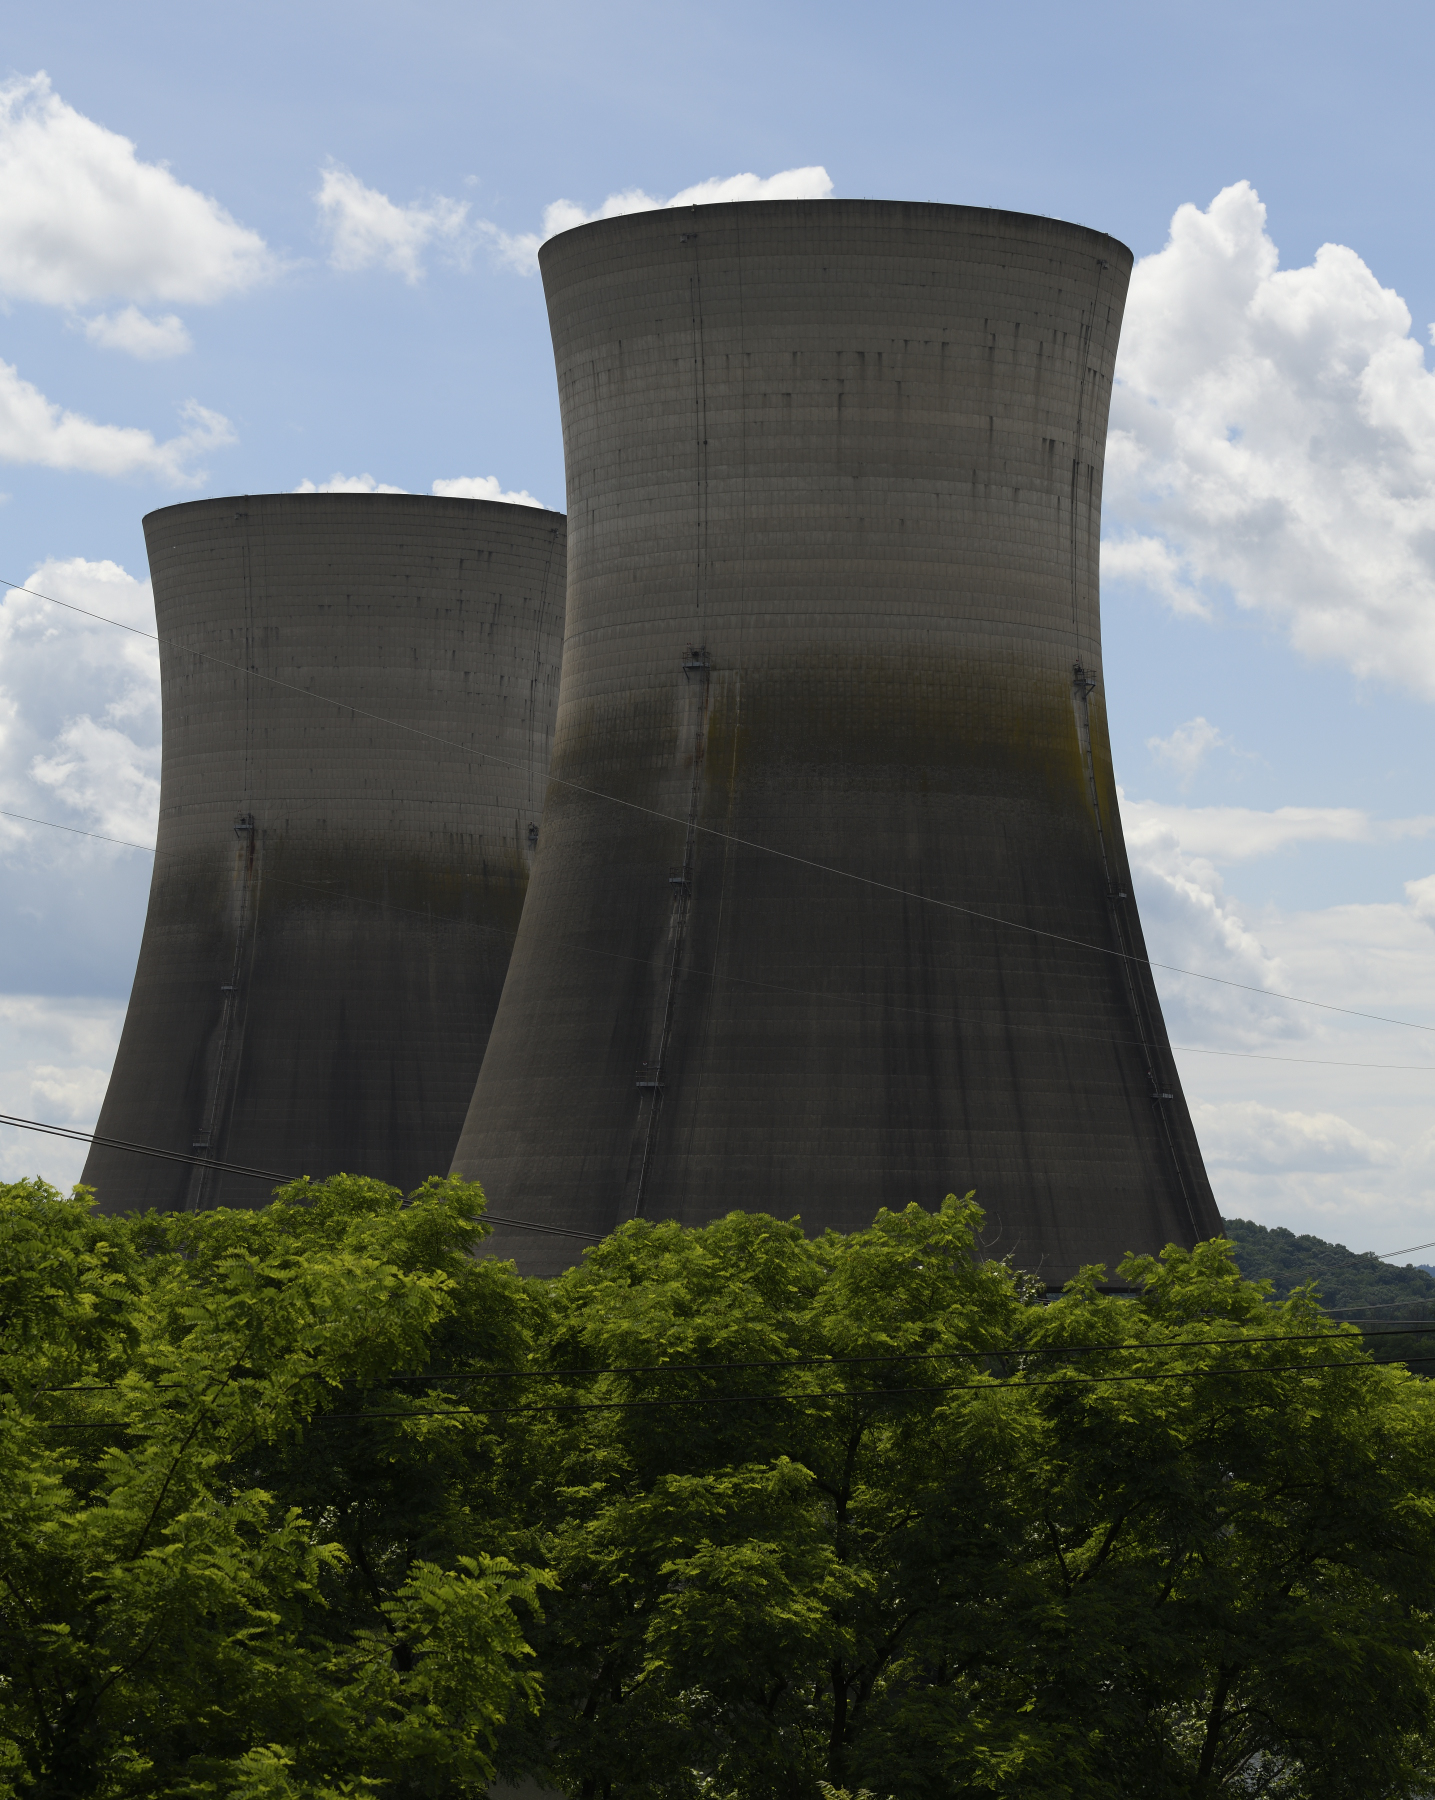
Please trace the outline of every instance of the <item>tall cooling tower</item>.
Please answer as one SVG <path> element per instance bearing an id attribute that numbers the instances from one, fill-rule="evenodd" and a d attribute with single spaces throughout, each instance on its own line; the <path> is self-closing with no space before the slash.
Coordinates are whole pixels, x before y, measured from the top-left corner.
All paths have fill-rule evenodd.
<path id="1" fill-rule="evenodd" d="M 878 1209 L 974 1189 L 987 1210 L 989 1249 L 1059 1282 L 1081 1265 L 1211 1235 L 1220 1223 L 1175 1072 L 1133 900 L 1111 766 L 1098 620 L 1098 539 L 1103 446 L 1130 251 L 1102 233 L 1043 218 L 940 205 L 783 201 L 644 213 L 586 225 L 550 240 L 541 252 L 562 405 L 570 528 L 566 646 L 542 840 L 506 986 L 454 1167 L 485 1182 L 495 1211 L 576 1231 L 603 1232 L 636 1213 L 697 1223 L 737 1207 L 801 1215 L 808 1229 L 860 1227 Z M 542 1272 L 576 1255 L 578 1242 L 500 1231 L 496 1247 Z"/>
<path id="2" fill-rule="evenodd" d="M 562 640 L 566 523 L 561 515 L 523 506 L 454 499 L 379 495 L 265 495 L 177 504 L 144 519 L 160 639 L 164 747 L 157 855 L 137 974 L 98 1133 L 188 1156 L 285 1173 L 360 1172 L 407 1188 L 449 1166 L 481 1061 L 525 896 L 548 760 Z M 96 1146 L 83 1172 L 104 1210 L 262 1204 L 272 1183 Z"/>

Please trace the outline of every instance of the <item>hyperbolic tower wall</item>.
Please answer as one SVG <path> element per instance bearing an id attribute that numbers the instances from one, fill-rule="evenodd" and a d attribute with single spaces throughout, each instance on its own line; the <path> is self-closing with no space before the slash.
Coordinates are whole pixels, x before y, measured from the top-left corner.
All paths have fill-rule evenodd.
<path id="1" fill-rule="evenodd" d="M 801 1215 L 809 1229 L 860 1227 L 875 1210 L 976 1188 L 992 1249 L 1059 1281 L 1080 1265 L 1210 1235 L 1220 1224 L 1167 1041 L 1134 906 L 1111 766 L 1098 613 L 1099 503 L 1104 440 L 1130 251 L 1102 233 L 1044 218 L 933 204 L 786 201 L 655 212 L 590 224 L 550 239 L 541 252 L 562 405 L 570 527 L 567 638 L 541 848 L 501 1004 L 454 1167 L 484 1180 L 496 1212 L 596 1233 L 637 1212 L 697 1223 L 737 1206 Z M 495 1246 L 537 1272 L 577 1256 L 578 1242 L 499 1231 Z"/>
<path id="2" fill-rule="evenodd" d="M 261 495 L 166 507 L 144 519 L 160 639 L 164 747 L 157 857 L 136 979 L 98 1133 L 173 1151 L 285 1173 L 360 1173 L 407 1187 L 448 1168 L 482 1057 L 523 902 L 550 748 L 562 638 L 566 521 L 531 507 L 455 499 L 377 495 Z M 106 1210 L 260 1204 L 269 1196 L 264 1182 L 94 1146 L 83 1174 Z"/>

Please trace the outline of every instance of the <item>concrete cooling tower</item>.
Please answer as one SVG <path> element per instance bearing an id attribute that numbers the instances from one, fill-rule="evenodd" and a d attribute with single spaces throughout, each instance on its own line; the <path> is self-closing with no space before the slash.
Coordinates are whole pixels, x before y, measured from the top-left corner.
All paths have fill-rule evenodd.
<path id="1" fill-rule="evenodd" d="M 1112 771 L 1097 603 L 1102 448 L 1131 253 L 1102 233 L 1043 218 L 943 205 L 784 200 L 653 212 L 584 225 L 541 250 L 562 405 L 570 528 L 566 646 L 541 843 L 512 964 L 454 1167 L 485 1182 L 495 1212 L 574 1231 L 603 1232 L 635 1214 L 699 1223 L 737 1207 L 800 1215 L 808 1229 L 863 1227 L 877 1210 L 974 1190 L 987 1211 L 989 1250 L 1060 1282 L 1081 1265 L 1211 1235 L 1220 1224 L 1173 1063 L 1134 905 Z M 494 1247 L 538 1273 L 577 1257 L 579 1242 L 499 1230 Z"/>
<path id="2" fill-rule="evenodd" d="M 408 1188 L 449 1166 L 483 1054 L 527 887 L 549 754 L 562 640 L 566 523 L 561 515 L 523 506 L 421 496 L 284 494 L 208 500 L 161 509 L 144 520 L 160 636 L 163 754 L 157 857 L 134 989 L 97 1133 L 162 1150 L 287 1174 L 363 1173 Z M 83 1173 L 105 1210 L 263 1204 L 273 1183 L 94 1145 Z"/>

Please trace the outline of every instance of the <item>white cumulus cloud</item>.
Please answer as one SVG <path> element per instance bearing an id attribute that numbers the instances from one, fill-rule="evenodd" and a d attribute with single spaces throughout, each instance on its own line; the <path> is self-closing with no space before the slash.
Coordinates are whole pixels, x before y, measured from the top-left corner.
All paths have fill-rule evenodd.
<path id="1" fill-rule="evenodd" d="M 651 195 L 637 187 L 609 194 L 599 207 L 589 211 L 569 199 L 557 199 L 544 209 L 542 233 L 508 237 L 489 225 L 486 229 L 496 235 L 502 259 L 523 273 L 537 270 L 537 252 L 543 240 L 588 222 L 640 212 L 694 205 L 785 199 L 821 199 L 830 197 L 834 186 L 825 168 L 815 165 L 783 171 L 766 178 L 748 172 L 727 177 L 709 177 L 666 198 Z"/>
<path id="2" fill-rule="evenodd" d="M 1435 816 L 1377 821 L 1359 809 L 1287 807 L 1265 811 L 1236 807 L 1188 807 L 1122 797 L 1121 814 L 1141 916 L 1152 958 L 1179 969 L 1204 971 L 1244 985 L 1234 988 L 1167 970 L 1157 973 L 1173 1039 L 1187 1044 L 1277 1049 L 1316 1030 L 1319 1020 L 1311 1010 L 1262 999 L 1261 990 L 1303 994 L 1364 1010 L 1402 1013 L 1417 988 L 1435 993 L 1435 963 L 1420 925 L 1421 883 L 1409 884 L 1409 905 L 1334 907 L 1314 914 L 1251 916 L 1227 891 L 1221 870 L 1311 842 L 1380 843 L 1435 834 Z"/>
<path id="3" fill-rule="evenodd" d="M 1401 1158 L 1395 1147 L 1333 1112 L 1284 1111 L 1251 1100 L 1218 1104 L 1198 1104 L 1193 1110 L 1193 1118 L 1206 1160 L 1213 1165 L 1233 1164 L 1245 1170 L 1334 1171 L 1399 1165 Z"/>
<path id="4" fill-rule="evenodd" d="M 1154 960 L 1181 970 L 1203 971 L 1223 979 L 1213 982 L 1163 969 L 1156 975 L 1171 1036 L 1175 1041 L 1250 1049 L 1300 1037 L 1309 1027 L 1297 1011 L 1261 1000 L 1260 990 L 1289 989 L 1286 970 L 1226 891 L 1215 861 L 1192 848 L 1182 837 L 1188 809 L 1156 807 L 1122 798 L 1121 809 L 1135 892 L 1149 951 Z"/>
<path id="5" fill-rule="evenodd" d="M 1157 537 L 1131 535 L 1128 529 L 1125 535 L 1108 535 L 1103 538 L 1100 555 L 1101 574 L 1108 579 L 1126 579 L 1144 586 L 1159 596 L 1175 613 L 1209 620 L 1214 615 L 1209 599 L 1194 586 L 1190 568 L 1168 543 Z M 1116 511 L 1117 500 L 1107 499 L 1108 517 Z M 1112 439 L 1108 438 L 1108 470 L 1111 466 Z M 1117 445 L 1117 455 L 1124 453 L 1125 445 Z M 1107 476 L 1108 494 L 1112 488 Z"/>
<path id="6" fill-rule="evenodd" d="M 181 318 L 173 312 L 153 319 L 132 304 L 113 314 L 99 314 L 84 321 L 85 336 L 92 343 L 102 348 L 118 350 L 142 360 L 160 360 L 188 353 L 193 347 L 189 333 Z"/>
<path id="7" fill-rule="evenodd" d="M 1186 854 L 1222 865 L 1275 853 L 1303 842 L 1386 842 L 1429 835 L 1435 828 L 1435 815 L 1378 821 L 1361 809 L 1288 806 L 1267 810 L 1227 806 L 1187 807 L 1160 802 L 1132 800 L 1122 796 L 1122 812 L 1129 844 L 1145 845 L 1168 833 Z"/>
<path id="8" fill-rule="evenodd" d="M 82 115 L 59 98 L 44 73 L 0 83 L 0 294 L 70 308 L 114 297 L 138 301 L 209 302 L 250 287 L 272 275 L 277 263 L 259 234 L 239 224 L 216 200 L 180 182 L 165 166 L 140 160 L 133 142 Z"/>
<path id="9" fill-rule="evenodd" d="M 500 478 L 491 475 L 434 479 L 430 491 L 434 496 L 488 500 L 540 507 L 544 504 L 525 489 L 513 491 L 503 489 Z M 405 494 L 410 490 L 380 482 L 368 472 L 352 477 L 336 472 L 326 481 L 318 483 L 306 478 L 292 491 L 299 493 Z"/>
<path id="10" fill-rule="evenodd" d="M 1298 649 L 1435 699 L 1435 383 L 1403 299 L 1381 283 L 1352 249 L 1326 243 L 1306 267 L 1283 270 L 1256 190 L 1241 181 L 1223 190 L 1204 211 L 1188 203 L 1175 212 L 1167 245 L 1135 267 L 1118 365 L 1106 464 L 1106 507 L 1112 535 L 1102 554 L 1105 573 L 1140 580 L 1178 610 L 1200 613 L 1222 592 L 1280 622 Z"/>
<path id="11" fill-rule="evenodd" d="M 1121 799 L 1135 892 L 1176 1057 L 1222 1213 L 1310 1230 L 1362 1250 L 1418 1241 L 1428 1219 L 1435 1140 L 1429 1112 L 1435 1099 L 1435 1029 L 1408 1029 L 1397 1021 L 1435 1028 L 1435 875 L 1406 883 L 1404 901 L 1346 904 L 1303 912 L 1245 905 L 1227 886 L 1222 870 L 1306 841 L 1377 842 L 1431 831 L 1431 819 L 1377 820 L 1355 809 L 1283 808 L 1270 810 L 1163 806 Z M 1197 969 L 1238 987 L 1177 972 Z M 1304 996 L 1323 1005 L 1296 1005 L 1281 995 Z"/>
<path id="12" fill-rule="evenodd" d="M 153 842 L 159 802 L 160 705 L 157 645 L 152 640 L 47 603 L 41 594 L 148 632 L 155 630 L 151 584 L 133 578 L 115 562 L 72 558 L 41 563 L 26 585 L 35 591 L 7 590 L 0 608 L 0 803 L 5 809 L 144 844 Z M 0 841 L 55 844 L 43 829 L 4 818 Z M 94 855 L 120 854 L 95 843 Z"/>
<path id="13" fill-rule="evenodd" d="M 90 818 L 108 834 L 141 844 L 154 833 L 159 797 L 157 746 L 137 743 L 123 727 L 84 716 L 69 721 L 58 734 L 50 754 L 38 754 L 32 759 L 29 772 L 33 780 L 82 816 Z"/>
<path id="14" fill-rule="evenodd" d="M 424 277 L 424 253 L 437 244 L 462 259 L 472 235 L 466 227 L 468 204 L 439 196 L 431 201 L 398 205 L 338 163 L 331 163 L 323 170 L 316 199 L 323 229 L 330 240 L 330 266 L 351 273 L 379 264 L 402 276 L 412 286 Z"/>
<path id="15" fill-rule="evenodd" d="M 195 484 L 205 476 L 197 461 L 211 451 L 236 441 L 228 419 L 190 400 L 180 410 L 186 429 L 171 439 L 157 440 L 148 430 L 97 423 L 80 413 L 61 409 L 8 364 L 0 360 L 0 461 L 35 464 L 60 470 L 82 471 L 109 476 L 152 474 L 177 485 Z"/>
<path id="16" fill-rule="evenodd" d="M 512 503 L 541 508 L 544 503 L 526 490 L 504 491 L 497 476 L 475 476 L 433 480 L 431 491 L 435 496 L 473 499 Z"/>
<path id="17" fill-rule="evenodd" d="M 41 1121 L 93 1128 L 106 1087 L 124 1015 L 124 1004 L 110 999 L 0 994 L 0 1110 Z M 87 1145 L 39 1135 L 11 1127 L 0 1127 L 0 1180 L 15 1180 L 39 1174 L 64 1190 L 78 1180 L 87 1151 Z"/>
<path id="18" fill-rule="evenodd" d="M 1416 916 L 1435 928 L 1435 876 L 1428 876 L 1417 880 L 1407 881 L 1404 885 L 1409 902 Z"/>
<path id="19" fill-rule="evenodd" d="M 348 272 L 382 264 L 414 285 L 423 278 L 425 253 L 436 248 L 462 265 L 477 244 L 484 244 L 499 263 L 525 275 L 538 272 L 537 252 L 547 237 L 592 220 L 670 207 L 733 201 L 830 197 L 834 185 L 823 167 L 813 166 L 787 170 L 766 178 L 749 173 L 707 179 L 664 199 L 635 187 L 612 193 L 591 212 L 570 199 L 556 199 L 544 208 L 542 230 L 510 234 L 488 219 L 469 217 L 469 203 L 441 197 L 399 205 L 340 165 L 332 162 L 322 173 L 317 201 L 333 267 Z"/>
<path id="20" fill-rule="evenodd" d="M 748 172 L 728 177 L 712 177 L 688 187 L 667 198 L 652 196 L 637 187 L 610 194 L 599 207 L 589 212 L 571 200 L 561 199 L 549 204 L 544 211 L 544 238 L 588 222 L 638 212 L 693 205 L 784 199 L 818 199 L 830 197 L 834 186 L 824 166 L 813 166 L 788 170 L 766 178 Z"/>
<path id="21" fill-rule="evenodd" d="M 369 473 L 353 476 L 346 476 L 336 471 L 327 481 L 316 484 L 313 480 L 306 478 L 292 491 L 301 494 L 327 493 L 379 494 L 405 494 L 408 490 L 379 482 Z"/>
<path id="22" fill-rule="evenodd" d="M 1176 771 L 1184 787 L 1189 784 L 1210 751 L 1229 742 L 1219 730 L 1201 715 L 1179 726 L 1166 738 L 1154 736 L 1146 740 L 1146 745 L 1158 758 Z"/>

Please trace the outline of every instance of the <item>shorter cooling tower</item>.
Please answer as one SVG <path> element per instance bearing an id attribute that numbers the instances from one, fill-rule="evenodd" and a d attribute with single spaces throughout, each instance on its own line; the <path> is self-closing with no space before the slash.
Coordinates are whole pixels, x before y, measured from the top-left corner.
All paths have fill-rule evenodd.
<path id="1" fill-rule="evenodd" d="M 161 509 L 144 519 L 160 639 L 163 735 L 160 825 L 148 914 L 123 1035 L 97 1133 L 169 1152 L 288 1174 L 359 1173 L 408 1188 L 449 1166 L 488 1038 L 526 890 L 549 757 L 563 632 L 566 538 L 563 515 L 518 505 L 412 496 L 284 494 L 208 500 Z M 265 1181 L 95 1145 L 83 1173 L 105 1211 L 263 1204 Z"/>

